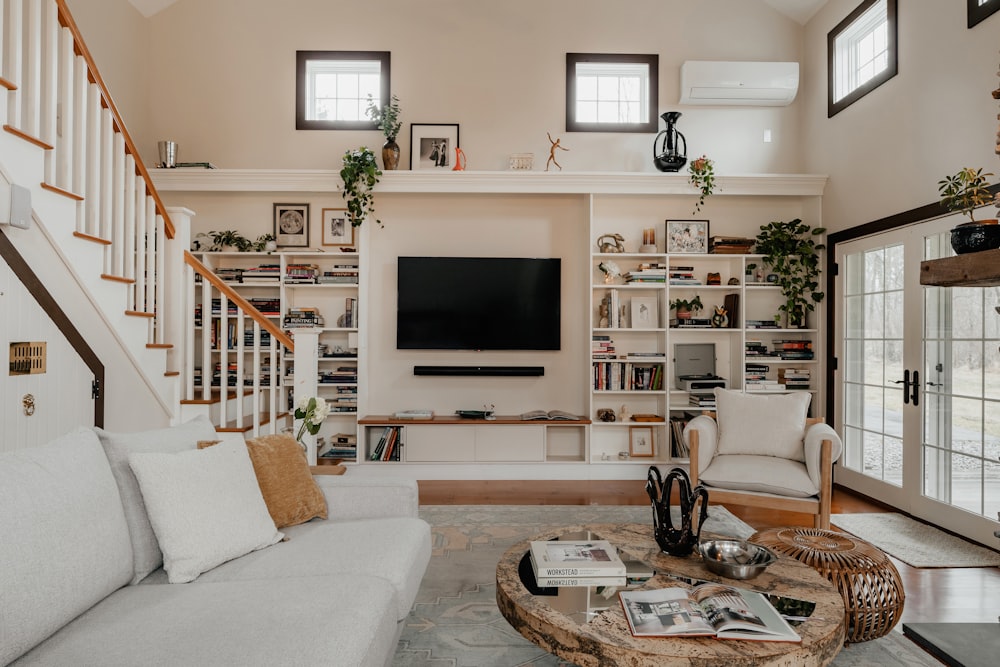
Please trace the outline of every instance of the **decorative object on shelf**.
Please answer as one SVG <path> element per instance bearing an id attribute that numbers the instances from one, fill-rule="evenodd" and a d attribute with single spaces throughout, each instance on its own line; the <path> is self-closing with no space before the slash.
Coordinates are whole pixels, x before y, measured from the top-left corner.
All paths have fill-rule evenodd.
<path id="1" fill-rule="evenodd" d="M 731 286 L 736 286 L 740 285 L 740 279 L 736 277 L 732 277 L 728 280 L 727 284 Z"/>
<path id="2" fill-rule="evenodd" d="M 721 285 L 721 274 L 718 272 L 708 272 L 706 279 L 706 285 Z"/>
<path id="3" fill-rule="evenodd" d="M 658 309 L 657 304 L 658 300 L 658 296 L 633 296 L 630 303 L 631 309 L 631 320 L 630 324 L 632 329 L 654 329 L 659 326 Z"/>
<path id="4" fill-rule="evenodd" d="M 624 242 L 624 237 L 620 234 L 615 233 L 613 234 L 605 234 L 599 237 L 597 241 L 597 246 L 601 253 L 625 253 Z"/>
<path id="5" fill-rule="evenodd" d="M 302 439 L 306 432 L 314 436 L 318 433 L 329 412 L 329 407 L 323 397 L 304 397 L 297 402 L 294 413 L 295 420 L 303 420 L 295 436 L 296 440 L 305 450 L 306 446 Z"/>
<path id="6" fill-rule="evenodd" d="M 639 250 L 640 253 L 651 254 L 656 253 L 655 228 L 645 228 L 643 231 L 643 239 L 642 244 Z"/>
<path id="7" fill-rule="evenodd" d="M 983 173 L 983 170 L 966 167 L 955 174 L 939 181 L 938 186 L 942 205 L 952 212 L 960 212 L 970 218 L 970 222 L 957 225 L 951 232 L 951 244 L 957 255 L 1000 247 L 1000 229 L 995 218 L 977 222 L 974 218 L 975 208 L 991 203 L 994 199 L 987 178 L 993 173 Z"/>
<path id="8" fill-rule="evenodd" d="M 1000 225 L 996 219 L 992 219 L 971 223 L 965 223 L 958 225 L 950 231 L 952 247 L 957 254 L 963 254 L 1000 248 Z"/>
<path id="9" fill-rule="evenodd" d="M 705 487 L 699 484 L 692 489 L 690 478 L 684 469 L 676 467 L 671 469 L 664 482 L 657 466 L 650 466 L 647 475 L 646 490 L 652 505 L 654 521 L 654 537 L 661 550 L 673 556 L 685 557 L 691 554 L 700 540 L 701 529 L 708 515 L 708 493 Z M 680 511 L 680 527 L 675 529 L 671 516 L 670 508 L 672 487 L 677 480 Z M 697 526 L 694 525 L 696 508 L 698 509 Z"/>
<path id="10" fill-rule="evenodd" d="M 704 204 L 706 198 L 714 193 L 715 183 L 714 162 L 703 155 L 701 157 L 693 160 L 689 166 L 689 170 L 690 176 L 689 180 L 691 184 L 700 191 L 700 195 L 694 209 L 693 214 L 697 214 Z"/>
<path id="11" fill-rule="evenodd" d="M 354 242 L 354 227 L 348 223 L 348 211 L 344 208 L 323 208 L 322 213 L 322 223 L 323 227 L 322 240 L 322 246 L 352 246 Z"/>
<path id="12" fill-rule="evenodd" d="M 609 408 L 601 408 L 597 410 L 597 418 L 602 422 L 610 423 L 616 421 L 616 416 L 614 410 Z"/>
<path id="13" fill-rule="evenodd" d="M 411 137 L 410 166 L 411 170 L 421 170 L 451 168 L 451 156 L 459 144 L 459 125 L 442 123 L 424 124 L 411 123 Z"/>
<path id="14" fill-rule="evenodd" d="M 621 268 L 613 261 L 609 260 L 605 260 L 599 263 L 598 268 L 605 274 L 604 283 L 611 283 L 621 275 Z"/>
<path id="15" fill-rule="evenodd" d="M 654 431 L 653 427 L 647 426 L 629 426 L 629 453 L 631 457 L 654 457 Z"/>
<path id="16" fill-rule="evenodd" d="M 347 203 L 348 217 L 351 222 L 352 227 L 359 227 L 369 215 L 374 215 L 374 197 L 373 190 L 382 175 L 382 171 L 378 167 L 374 153 L 365 146 L 358 149 L 346 151 L 343 157 L 340 175 L 343 182 L 342 196 Z M 381 220 L 376 219 L 376 223 L 382 226 Z"/>
<path id="17" fill-rule="evenodd" d="M 727 328 L 729 323 L 729 319 L 727 311 L 724 306 L 715 306 L 715 312 L 711 318 L 711 325 L 715 328 Z"/>
<path id="18" fill-rule="evenodd" d="M 790 221 L 774 221 L 761 227 L 761 231 L 756 238 L 756 253 L 764 255 L 763 263 L 771 268 L 777 279 L 776 284 L 780 288 L 785 301 L 778 309 L 786 315 L 789 329 L 805 326 L 807 313 L 815 310 L 814 304 L 821 302 L 825 295 L 819 289 L 820 261 L 818 251 L 825 249 L 825 244 L 816 242 L 815 237 L 822 235 L 826 229 L 821 227 L 813 229 L 798 218 Z M 755 264 L 747 264 L 748 270 L 757 268 Z"/>
<path id="19" fill-rule="evenodd" d="M 678 172 L 687 161 L 686 154 L 686 141 L 683 134 L 676 130 L 675 124 L 682 114 L 676 111 L 664 112 L 660 117 L 666 124 L 666 128 L 658 133 L 654 140 L 653 151 L 654 166 L 659 170 L 665 172 Z"/>
<path id="20" fill-rule="evenodd" d="M 508 156 L 508 170 L 533 170 L 534 153 L 515 153 Z"/>
<path id="21" fill-rule="evenodd" d="M 309 247 L 309 204 L 290 204 L 274 203 L 274 234 L 277 246 L 282 247 Z"/>
<path id="22" fill-rule="evenodd" d="M 265 233 L 265 234 L 259 236 L 252 244 L 251 250 L 258 252 L 262 252 L 273 253 L 277 248 L 277 244 L 275 238 L 272 234 Z"/>
<path id="23" fill-rule="evenodd" d="M 676 310 L 677 320 L 686 320 L 691 318 L 693 313 L 702 310 L 704 307 L 699 295 L 695 295 L 692 299 L 677 298 L 669 303 L 670 308 Z"/>
<path id="24" fill-rule="evenodd" d="M 464 171 L 466 167 L 467 161 L 466 156 L 464 152 L 461 148 L 456 146 L 455 149 L 456 154 L 455 159 L 455 164 L 452 170 L 455 171 Z"/>
<path id="25" fill-rule="evenodd" d="M 396 141 L 402 124 L 399 118 L 401 112 L 396 94 L 392 95 L 389 103 L 380 108 L 375 102 L 371 94 L 369 94 L 366 115 L 375 122 L 379 130 L 381 130 L 386 139 L 382 147 L 383 169 L 388 170 L 397 170 L 400 153 L 400 148 Z"/>
<path id="26" fill-rule="evenodd" d="M 158 151 L 160 160 L 157 166 L 160 168 L 175 168 L 177 163 L 178 147 L 177 142 L 171 141 L 158 141 Z"/>
<path id="27" fill-rule="evenodd" d="M 707 254 L 708 250 L 709 230 L 709 220 L 666 220 L 666 252 L 670 254 Z"/>
<path id="28" fill-rule="evenodd" d="M 623 404 L 620 409 L 618 415 L 619 421 L 624 422 L 629 420 L 630 412 L 627 405 Z"/>
<path id="29" fill-rule="evenodd" d="M 565 151 L 571 150 L 560 145 L 561 139 L 552 140 L 551 133 L 547 132 L 547 136 L 550 143 L 550 154 L 546 163 L 545 172 L 549 171 L 550 164 L 555 164 L 561 172 L 562 168 L 555 158 L 555 151 L 558 149 Z"/>

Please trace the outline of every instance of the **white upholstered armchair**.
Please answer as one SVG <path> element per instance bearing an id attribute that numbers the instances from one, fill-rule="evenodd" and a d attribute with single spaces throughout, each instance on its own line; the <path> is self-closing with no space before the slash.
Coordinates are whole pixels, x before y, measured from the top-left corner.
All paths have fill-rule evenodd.
<path id="1" fill-rule="evenodd" d="M 811 394 L 804 392 L 785 394 L 754 394 L 716 388 L 716 420 L 704 414 L 691 420 L 683 432 L 690 448 L 691 484 L 701 483 L 707 486 L 711 503 L 730 503 L 814 514 L 814 527 L 828 529 L 830 525 L 833 464 L 842 454 L 842 441 L 834 429 L 819 420 L 807 419 Z"/>

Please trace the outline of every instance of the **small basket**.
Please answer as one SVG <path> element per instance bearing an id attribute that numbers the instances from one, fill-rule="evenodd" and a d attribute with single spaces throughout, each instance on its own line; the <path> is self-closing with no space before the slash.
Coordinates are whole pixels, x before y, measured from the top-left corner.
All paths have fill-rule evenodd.
<path id="1" fill-rule="evenodd" d="M 509 155 L 508 164 L 509 170 L 533 170 L 534 154 L 532 153 L 517 153 Z"/>

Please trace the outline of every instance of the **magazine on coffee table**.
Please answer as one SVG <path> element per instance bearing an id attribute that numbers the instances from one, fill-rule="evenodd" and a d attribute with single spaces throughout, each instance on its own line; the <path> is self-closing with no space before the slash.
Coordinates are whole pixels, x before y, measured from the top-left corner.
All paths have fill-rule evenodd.
<path id="1" fill-rule="evenodd" d="M 632 634 L 639 637 L 713 636 L 722 639 L 739 639 L 759 641 L 777 641 L 800 642 L 801 638 L 778 613 L 763 594 L 715 583 L 707 583 L 690 588 L 671 588 L 620 592 L 619 597 Z"/>

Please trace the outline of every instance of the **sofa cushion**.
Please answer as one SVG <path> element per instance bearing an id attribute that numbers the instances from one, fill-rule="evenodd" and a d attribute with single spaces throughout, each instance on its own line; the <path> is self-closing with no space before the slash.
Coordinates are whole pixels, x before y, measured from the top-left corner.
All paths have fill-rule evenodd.
<path id="1" fill-rule="evenodd" d="M 44 445 L 0 454 L 0 665 L 7 664 L 117 589 L 127 584 L 132 575 L 132 548 L 118 489 L 96 434 L 90 429 L 78 429 Z"/>
<path id="2" fill-rule="evenodd" d="M 299 665 L 334 665 L 369 666 L 389 664 L 396 647 L 396 604 L 392 587 L 380 579 L 343 575 L 328 575 L 247 583 L 238 582 L 173 586 L 135 586 L 123 588 L 61 630 L 15 664 L 49 667 L 75 667 L 80 665 L 166 667 L 202 665 L 216 667 Z M 312 570 L 323 569 L 320 562 Z"/>
<path id="3" fill-rule="evenodd" d="M 718 453 L 725 455 L 747 454 L 778 457 L 804 462 L 803 442 L 811 394 L 807 392 L 764 395 L 716 388 L 715 391 L 719 429 Z"/>
<path id="4" fill-rule="evenodd" d="M 228 441 L 207 449 L 186 451 L 173 454 L 151 453 L 132 453 L 129 461 L 142 493 L 152 527 L 163 553 L 164 565 L 170 583 L 185 583 L 197 578 L 201 573 L 229 560 L 271 545 L 282 538 L 269 515 L 255 477 L 245 444 L 237 441 Z"/>
<path id="5" fill-rule="evenodd" d="M 211 439 L 216 436 L 215 428 L 207 417 L 199 416 L 183 424 L 167 428 L 131 433 L 114 433 L 98 428 L 94 429 L 99 437 L 119 489 L 132 544 L 134 573 L 130 583 L 136 583 L 162 565 L 162 554 L 146 513 L 145 505 L 136 480 L 128 462 L 129 454 L 135 452 L 174 452 L 195 449 L 197 441 Z"/>
<path id="6" fill-rule="evenodd" d="M 754 491 L 802 498 L 818 495 L 819 489 L 810 478 L 804 463 L 771 456 L 741 455 L 717 455 L 701 475 L 699 480 L 707 485 L 724 489 Z M 708 495 L 711 501 L 711 489 Z"/>

